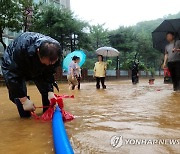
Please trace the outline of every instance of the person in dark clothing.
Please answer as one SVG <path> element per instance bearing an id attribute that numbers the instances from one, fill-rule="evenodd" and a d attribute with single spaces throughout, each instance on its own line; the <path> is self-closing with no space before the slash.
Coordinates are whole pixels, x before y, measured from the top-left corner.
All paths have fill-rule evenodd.
<path id="1" fill-rule="evenodd" d="M 80 60 L 79 56 L 77 59 L 76 68 L 76 76 L 78 83 L 77 89 L 80 90 L 81 76 L 81 69 L 79 65 L 80 61 Z"/>
<path id="2" fill-rule="evenodd" d="M 131 71 L 132 75 L 131 73 L 132 77 L 132 83 L 135 84 L 139 83 L 139 73 L 138 75 L 139 71 L 139 59 L 137 59 L 138 53 L 136 53 L 134 59 L 133 63 L 132 61 L 132 68 L 131 69 L 132 73 Z"/>
<path id="3" fill-rule="evenodd" d="M 173 84 L 173 87 L 174 91 L 180 91 L 180 40 L 176 40 L 175 38 L 175 34 L 172 32 L 168 32 L 166 36 L 166 38 L 169 43 L 165 48 L 165 54 L 163 68 L 164 68 L 168 67 L 165 65 L 168 64 L 168 66 L 171 76 Z"/>
<path id="4" fill-rule="evenodd" d="M 16 38 L 7 48 L 4 53 L 2 60 L 2 72 L 8 89 L 9 95 L 10 100 L 15 103 L 15 99 L 19 99 L 22 104 L 24 111 L 34 111 L 35 109 L 34 103 L 28 98 L 27 94 L 26 81 L 30 80 L 34 81 L 34 82 L 42 96 L 42 102 L 43 106 L 47 106 L 50 104 L 50 100 L 55 97 L 53 90 L 53 85 L 55 81 L 53 75 L 56 69 L 60 64 L 60 59 L 61 53 L 60 46 L 59 42 L 55 40 L 48 36 L 43 35 L 39 33 L 31 32 L 25 32 Z M 43 109 L 44 112 L 47 109 Z"/>

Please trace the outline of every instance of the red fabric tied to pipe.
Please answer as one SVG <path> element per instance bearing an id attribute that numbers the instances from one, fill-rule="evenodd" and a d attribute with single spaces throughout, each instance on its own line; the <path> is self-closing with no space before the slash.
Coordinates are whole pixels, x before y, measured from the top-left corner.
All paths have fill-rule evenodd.
<path id="1" fill-rule="evenodd" d="M 38 116 L 35 112 L 31 112 L 31 116 L 36 120 L 40 120 L 42 118 Z"/>
<path id="2" fill-rule="evenodd" d="M 62 96 L 55 94 L 56 98 L 74 98 L 74 95 L 68 96 L 70 95 L 60 95 Z"/>
<path id="3" fill-rule="evenodd" d="M 41 117 L 36 115 L 35 112 L 31 112 L 32 117 L 34 117 L 34 119 L 39 120 L 48 121 L 52 120 L 54 112 L 55 106 L 57 103 L 60 109 L 61 109 L 63 120 L 64 122 L 73 120 L 74 118 L 74 116 L 68 112 L 63 109 L 64 108 L 63 99 L 64 98 L 74 98 L 73 94 L 72 96 L 65 95 L 61 96 L 55 94 L 56 98 L 56 99 L 54 98 L 50 100 L 50 104 L 48 109 L 45 111 Z"/>
<path id="4" fill-rule="evenodd" d="M 64 108 L 63 99 L 59 97 L 58 99 L 57 97 L 57 103 L 60 109 L 62 110 Z"/>
<path id="5" fill-rule="evenodd" d="M 73 120 L 74 118 L 74 116 L 70 113 L 62 109 L 61 111 L 62 113 L 63 120 L 64 122 Z"/>
<path id="6" fill-rule="evenodd" d="M 43 114 L 41 117 L 42 120 L 47 121 L 52 120 L 52 119 L 54 112 L 54 107 L 49 107 Z"/>
<path id="7" fill-rule="evenodd" d="M 62 115 L 63 119 L 63 121 L 66 121 L 64 122 L 69 121 L 70 121 L 74 119 L 74 116 L 68 112 L 63 109 L 64 107 L 63 101 L 62 97 L 57 97 L 57 101 L 58 105 L 61 110 Z M 68 98 L 73 98 L 71 97 L 65 97 Z"/>

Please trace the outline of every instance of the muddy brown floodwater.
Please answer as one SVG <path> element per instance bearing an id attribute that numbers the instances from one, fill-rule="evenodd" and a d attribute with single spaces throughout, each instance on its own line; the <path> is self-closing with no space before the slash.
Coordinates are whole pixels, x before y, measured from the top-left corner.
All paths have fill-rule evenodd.
<path id="1" fill-rule="evenodd" d="M 76 119 L 65 124 L 67 131 L 75 153 L 88 153 L 97 154 L 101 153 L 136 154 L 176 154 L 180 153 L 180 126 L 180 93 L 176 93 L 172 91 L 172 86 L 163 84 L 163 80 L 161 79 L 156 80 L 154 85 L 149 86 L 147 80 L 143 80 L 137 85 L 132 85 L 130 81 L 119 81 L 107 82 L 107 90 L 95 90 L 95 83 L 82 83 L 82 91 L 69 91 L 67 84 L 59 84 L 60 88 L 61 94 L 74 94 L 76 99 L 68 99 L 64 100 L 66 109 L 76 116 Z M 54 154 L 52 137 L 51 122 L 43 122 L 32 119 L 20 119 L 15 106 L 9 101 L 7 91 L 5 87 L 0 87 L 0 154 Z M 28 92 L 36 106 L 41 106 L 40 96 L 35 86 L 28 86 Z M 122 141 L 118 142 L 110 141 L 115 135 L 117 140 L 122 138 Z M 36 112 L 41 114 L 41 109 L 37 109 Z M 120 147 L 118 146 L 122 143 L 124 144 Z M 113 148 L 112 144 L 117 146 Z"/>

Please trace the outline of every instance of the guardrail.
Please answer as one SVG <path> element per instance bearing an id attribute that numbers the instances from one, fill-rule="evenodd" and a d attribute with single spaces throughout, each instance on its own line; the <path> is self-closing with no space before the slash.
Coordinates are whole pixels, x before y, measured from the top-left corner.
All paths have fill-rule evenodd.
<path id="1" fill-rule="evenodd" d="M 129 70 L 107 70 L 106 75 L 107 79 L 111 79 L 124 78 L 130 78 L 131 76 L 131 71 Z M 82 80 L 86 80 L 86 81 L 94 79 L 92 77 L 94 72 L 93 71 L 93 70 L 82 69 Z M 66 80 L 67 72 L 63 72 L 61 68 L 59 67 L 57 70 L 57 72 L 55 76 L 56 78 L 56 80 Z M 139 76 L 142 77 L 151 77 L 151 72 L 139 71 Z M 158 70 L 160 71 L 155 71 L 155 76 L 163 76 L 164 74 L 163 70 Z"/>
<path id="2" fill-rule="evenodd" d="M 125 70 L 107 70 L 106 75 L 107 79 L 114 79 L 127 78 L 131 78 L 131 71 Z M 61 67 L 58 67 L 58 68 L 55 75 L 55 79 L 58 81 L 66 81 L 67 79 L 67 72 L 63 72 L 63 71 Z M 82 69 L 82 81 L 88 81 L 93 80 L 93 70 Z M 150 72 L 140 71 L 139 72 L 139 76 L 142 77 L 151 77 L 151 73 Z M 155 76 L 164 76 L 164 74 L 163 70 L 159 70 L 161 71 L 155 71 Z M 0 82 L 4 81 L 3 77 L 0 74 Z"/>

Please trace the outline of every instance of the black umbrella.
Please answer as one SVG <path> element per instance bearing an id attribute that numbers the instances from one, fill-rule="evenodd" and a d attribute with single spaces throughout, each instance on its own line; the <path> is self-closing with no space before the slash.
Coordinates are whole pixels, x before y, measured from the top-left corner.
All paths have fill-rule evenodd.
<path id="1" fill-rule="evenodd" d="M 168 20 L 164 20 L 152 33 L 153 45 L 153 47 L 156 49 L 162 52 L 164 52 L 165 48 L 165 46 L 169 43 L 166 40 L 166 36 L 167 32 L 173 32 L 175 34 L 176 38 L 176 40 L 179 40 L 180 32 L 180 19 L 172 19 Z"/>

